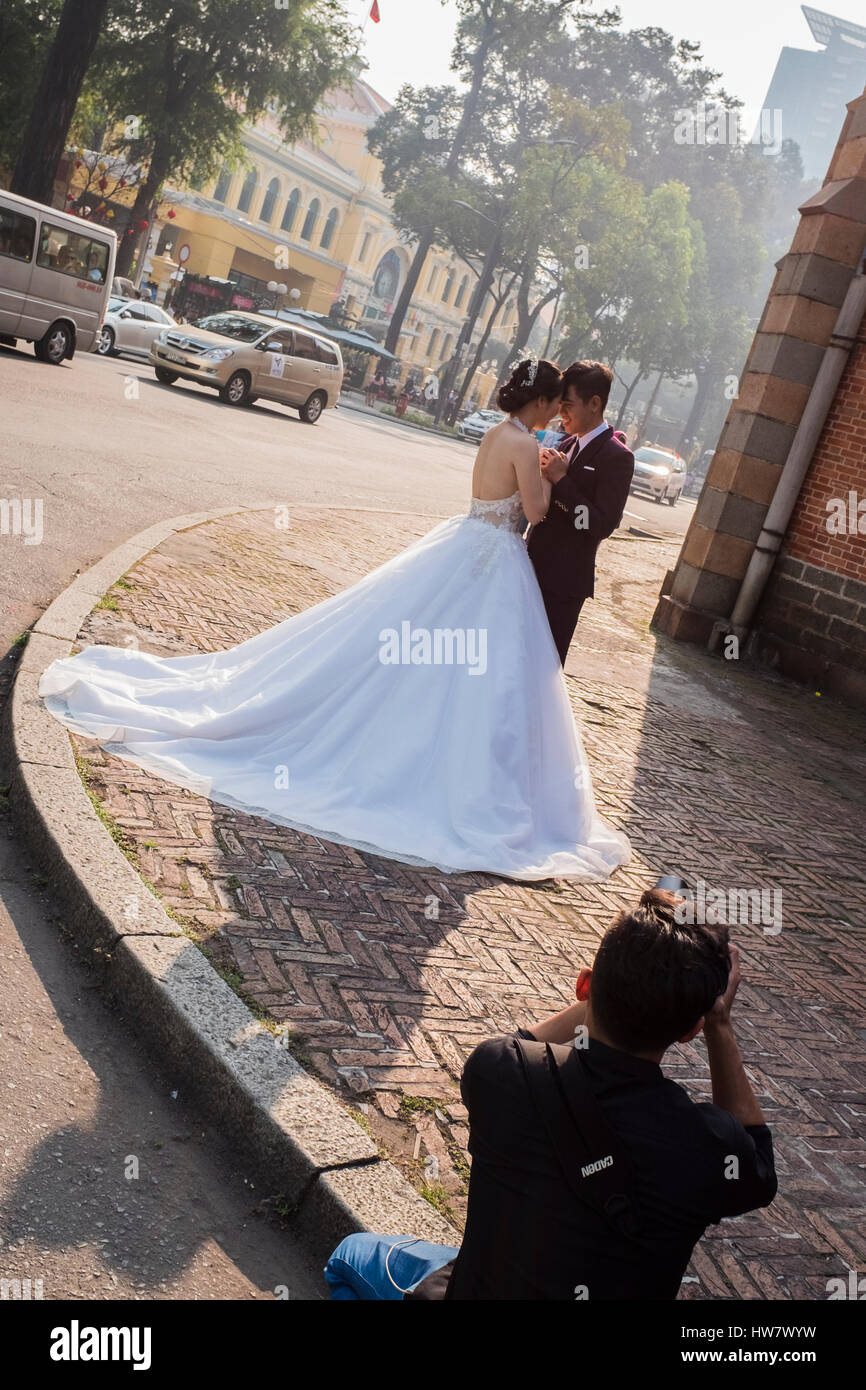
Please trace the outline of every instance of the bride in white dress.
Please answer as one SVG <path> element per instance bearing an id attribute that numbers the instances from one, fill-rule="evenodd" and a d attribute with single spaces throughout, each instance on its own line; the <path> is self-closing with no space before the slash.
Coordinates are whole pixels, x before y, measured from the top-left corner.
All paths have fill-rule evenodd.
<path id="1" fill-rule="evenodd" d="M 469 514 L 447 520 L 350 588 L 226 651 L 169 659 L 126 648 L 93 646 L 50 665 L 39 685 L 47 706 L 69 729 L 97 740 L 107 751 L 210 799 L 314 836 L 445 872 L 486 871 L 522 881 L 552 877 L 601 880 L 629 858 L 629 842 L 596 813 L 589 771 L 531 561 L 522 538 L 523 517 L 538 523 L 548 510 L 550 486 L 541 476 L 534 430 L 547 424 L 558 410 L 562 378 L 552 363 L 523 362 L 499 397 L 510 417 L 488 433 L 477 454 Z"/>

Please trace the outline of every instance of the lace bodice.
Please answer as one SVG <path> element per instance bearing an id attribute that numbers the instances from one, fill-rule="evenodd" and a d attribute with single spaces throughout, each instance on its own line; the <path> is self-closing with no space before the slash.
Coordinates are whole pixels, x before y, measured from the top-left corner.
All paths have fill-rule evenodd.
<path id="1" fill-rule="evenodd" d="M 472 519 L 482 521 L 498 528 L 516 532 L 522 528 L 523 512 L 520 494 L 518 490 L 509 497 L 487 501 L 472 497 L 468 516 Z"/>

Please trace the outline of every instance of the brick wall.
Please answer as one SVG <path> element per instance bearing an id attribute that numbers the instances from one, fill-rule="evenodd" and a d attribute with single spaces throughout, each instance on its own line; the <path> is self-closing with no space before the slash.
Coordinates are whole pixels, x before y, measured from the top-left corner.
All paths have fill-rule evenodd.
<path id="1" fill-rule="evenodd" d="M 841 535 L 828 530 L 828 501 L 841 498 L 847 507 L 851 491 L 858 500 L 866 500 L 866 337 L 859 342 L 847 367 L 788 528 L 786 539 L 756 618 L 753 651 L 792 675 L 822 684 L 825 689 L 862 699 L 866 694 L 866 513 L 862 518 L 863 532 L 849 530 Z"/>
<path id="2" fill-rule="evenodd" d="M 764 523 L 866 241 L 866 92 L 847 103 L 847 115 L 823 186 L 800 207 L 801 217 L 789 251 L 781 260 L 741 378 L 738 398 L 733 402 L 675 567 L 666 577 L 653 618 L 654 629 L 676 640 L 714 646 L 730 623 Z M 751 629 L 747 650 L 798 677 L 866 703 L 863 627 L 866 610 L 866 535 L 832 535 L 827 528 L 829 498 L 866 494 L 866 325 L 846 369 L 769 586 Z"/>

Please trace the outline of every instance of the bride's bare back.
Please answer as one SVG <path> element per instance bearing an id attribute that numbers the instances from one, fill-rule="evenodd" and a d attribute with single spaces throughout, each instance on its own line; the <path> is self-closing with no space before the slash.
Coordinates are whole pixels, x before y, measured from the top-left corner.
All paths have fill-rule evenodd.
<path id="1" fill-rule="evenodd" d="M 541 476 L 538 444 L 534 434 L 528 433 L 506 420 L 489 431 L 483 439 L 477 453 L 472 476 L 472 497 L 484 501 L 494 501 L 513 496 L 516 491 L 520 491 L 524 514 L 532 525 L 544 519 L 549 506 L 550 486 Z"/>

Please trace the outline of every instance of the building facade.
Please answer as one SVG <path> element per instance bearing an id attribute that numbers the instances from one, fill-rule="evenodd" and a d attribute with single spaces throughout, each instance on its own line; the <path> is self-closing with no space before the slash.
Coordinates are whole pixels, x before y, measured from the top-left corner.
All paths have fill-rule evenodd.
<path id="1" fill-rule="evenodd" d="M 806 179 L 822 177 L 831 157 L 846 101 L 866 84 L 866 28 L 805 5 L 802 10 L 814 38 L 823 47 L 816 51 L 783 46 L 764 103 L 764 111 L 781 113 L 781 137 L 796 141 L 800 148 Z"/>
<path id="2" fill-rule="evenodd" d="M 330 96 L 319 117 L 319 141 L 285 145 L 275 117 L 266 117 L 243 132 L 244 160 L 235 168 L 225 166 L 214 181 L 197 189 L 166 187 L 144 270 L 159 283 L 162 298 L 178 272 L 212 281 L 214 295 L 222 284 L 236 308 L 293 307 L 339 317 L 382 342 L 414 252 L 398 235 L 381 182 L 381 164 L 367 149 L 366 133 L 389 105 L 361 78 Z M 476 281 L 470 266 L 434 246 L 424 265 L 397 350 L 399 379 L 422 380 L 431 373 L 440 373 L 451 359 Z M 517 318 L 513 299 L 499 316 L 494 336 L 509 343 Z M 488 295 L 472 342 L 477 342 L 493 303 Z M 275 282 L 287 289 L 277 296 L 267 286 Z M 480 379 L 487 388 L 496 380 L 488 374 Z M 376 368 L 375 356 L 370 359 L 368 375 Z"/>
<path id="3" fill-rule="evenodd" d="M 746 641 L 747 652 L 789 674 L 861 703 L 866 702 L 866 92 L 851 103 L 823 188 L 805 203 L 790 252 L 782 259 L 730 411 L 675 569 L 667 575 L 653 621 L 657 629 L 679 640 L 718 647 L 725 632 Z M 755 574 L 763 578 L 774 556 L 764 587 L 755 587 Z"/>

